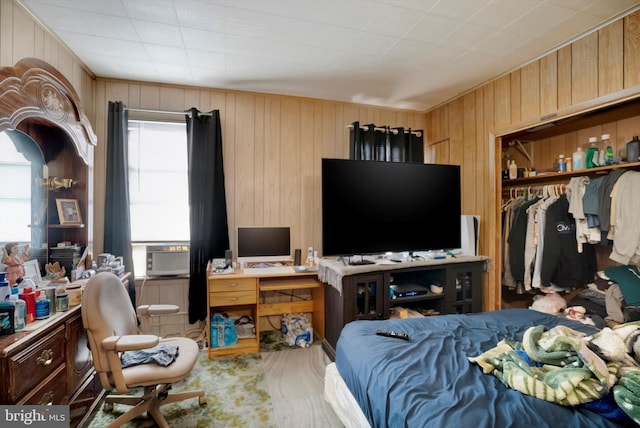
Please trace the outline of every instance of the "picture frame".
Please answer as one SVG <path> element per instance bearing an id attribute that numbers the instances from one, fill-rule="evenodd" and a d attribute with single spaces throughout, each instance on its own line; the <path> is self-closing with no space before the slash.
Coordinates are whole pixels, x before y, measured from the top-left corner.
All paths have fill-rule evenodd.
<path id="1" fill-rule="evenodd" d="M 32 280 L 35 286 L 39 285 L 41 281 L 41 274 L 40 267 L 38 259 L 29 259 L 23 263 L 24 274 L 22 278 L 27 278 Z"/>
<path id="2" fill-rule="evenodd" d="M 59 219 L 59 223 L 62 225 L 78 225 L 82 224 L 82 220 L 78 200 L 76 199 L 56 199 L 56 203 Z"/>

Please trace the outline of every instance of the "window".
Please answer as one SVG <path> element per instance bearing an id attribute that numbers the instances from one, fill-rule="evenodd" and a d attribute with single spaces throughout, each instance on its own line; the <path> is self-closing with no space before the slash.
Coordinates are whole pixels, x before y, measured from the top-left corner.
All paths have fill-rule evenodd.
<path id="1" fill-rule="evenodd" d="M 31 212 L 31 163 L 16 148 L 12 140 L 6 132 L 0 132 L 0 205 L 2 213 L 2 221 L 0 221 L 0 236 L 4 242 L 31 242 L 31 231 L 29 222 L 32 217 Z"/>
<path id="2" fill-rule="evenodd" d="M 146 271 L 146 244 L 154 242 L 190 242 L 188 194 L 188 169 L 186 124 L 178 122 L 166 122 L 129 120 L 128 127 L 129 149 L 129 178 L 131 233 L 133 248 L 134 267 L 137 275 L 144 275 Z"/>

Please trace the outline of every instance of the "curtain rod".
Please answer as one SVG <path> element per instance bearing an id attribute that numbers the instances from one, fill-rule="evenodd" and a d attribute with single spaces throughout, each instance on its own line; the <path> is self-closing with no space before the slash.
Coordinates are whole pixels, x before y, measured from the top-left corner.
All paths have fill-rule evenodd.
<path id="1" fill-rule="evenodd" d="M 422 131 L 404 131 L 404 133 L 410 133 L 415 135 L 419 137 L 422 135 Z M 387 131 L 387 128 L 383 127 L 374 127 L 374 130 L 379 131 Z M 389 132 L 393 133 L 395 135 L 399 134 L 397 129 L 396 129 L 389 129 Z M 369 127 L 365 125 L 366 126 L 360 126 L 360 129 L 367 131 L 369 130 Z M 347 125 L 347 128 L 353 128 L 353 125 Z"/>
<path id="2" fill-rule="evenodd" d="M 125 107 L 125 110 L 128 111 L 140 112 L 149 113 L 172 114 L 173 115 L 191 115 L 191 111 L 190 110 L 184 111 L 177 111 L 159 110 L 147 109 L 135 108 Z M 202 116 L 211 116 L 212 114 L 210 113 L 203 112 L 199 113 Z"/>

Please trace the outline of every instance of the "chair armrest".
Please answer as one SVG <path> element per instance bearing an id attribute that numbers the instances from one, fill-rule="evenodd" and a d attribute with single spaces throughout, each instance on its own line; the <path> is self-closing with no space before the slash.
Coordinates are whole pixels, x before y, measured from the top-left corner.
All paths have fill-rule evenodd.
<path id="1" fill-rule="evenodd" d="M 179 311 L 179 306 L 175 305 L 167 304 L 154 304 L 152 305 L 143 305 L 138 307 L 136 312 L 140 316 L 147 315 L 152 316 L 174 314 Z"/>
<path id="2" fill-rule="evenodd" d="M 110 351 L 115 351 L 119 352 L 143 349 L 151 348 L 157 345 L 160 340 L 158 336 L 152 335 L 127 335 L 123 336 L 112 336 L 105 338 L 102 342 L 103 349 Z"/>

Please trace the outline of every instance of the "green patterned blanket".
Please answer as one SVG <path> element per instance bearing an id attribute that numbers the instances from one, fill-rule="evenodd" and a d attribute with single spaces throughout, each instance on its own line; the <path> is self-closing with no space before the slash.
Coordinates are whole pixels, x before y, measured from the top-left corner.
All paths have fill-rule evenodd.
<path id="1" fill-rule="evenodd" d="M 591 336 L 587 335 L 564 326 L 558 326 L 548 330 L 543 326 L 530 327 L 524 334 L 521 342 L 507 338 L 499 342 L 495 347 L 476 357 L 469 357 L 470 361 L 479 365 L 485 374 L 492 374 L 509 387 L 528 395 L 567 406 L 572 406 L 596 400 L 613 391 L 616 402 L 636 423 L 640 423 L 640 339 L 640 321 L 620 325 L 614 329 L 606 328 Z"/>

